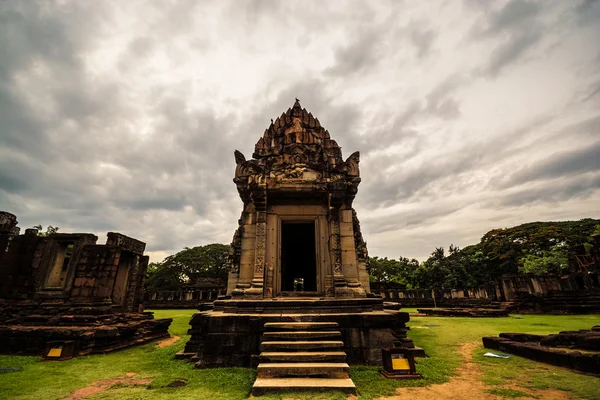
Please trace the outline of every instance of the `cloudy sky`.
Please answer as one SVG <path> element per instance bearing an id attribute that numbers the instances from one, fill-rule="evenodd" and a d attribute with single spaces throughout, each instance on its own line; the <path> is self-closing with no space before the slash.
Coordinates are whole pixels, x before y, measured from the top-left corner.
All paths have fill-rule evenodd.
<path id="1" fill-rule="evenodd" d="M 298 98 L 342 146 L 344 156 L 360 150 L 362 181 L 355 204 L 371 256 L 426 258 L 436 246 L 474 244 L 489 230 L 536 220 L 565 220 L 600 216 L 600 1 L 327 1 L 30 1 L 0 1 L 0 209 L 16 214 L 22 229 L 38 224 L 59 226 L 61 232 L 95 232 L 103 244 L 107 231 L 118 231 L 145 241 L 154 262 L 187 246 L 230 241 L 242 207 L 232 180 L 235 167 L 233 152 L 237 148 L 248 156 L 266 127 Z"/>

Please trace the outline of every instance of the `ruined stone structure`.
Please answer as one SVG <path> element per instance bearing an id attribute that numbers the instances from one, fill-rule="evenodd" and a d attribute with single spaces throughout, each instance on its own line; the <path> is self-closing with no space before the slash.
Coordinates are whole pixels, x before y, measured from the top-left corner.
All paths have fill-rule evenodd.
<path id="1" fill-rule="evenodd" d="M 501 351 L 537 361 L 574 370 L 583 373 L 595 376 L 600 376 L 600 326 L 594 326 L 591 330 L 565 331 L 549 335 L 542 335 L 522 333 L 502 333 L 497 337 L 483 337 L 482 341 L 485 348 Z"/>
<path id="2" fill-rule="evenodd" d="M 53 234 L 42 238 L 35 229 L 27 229 L 24 235 L 19 235 L 16 217 L 8 212 L 0 212 L 0 353 L 41 354 L 49 341 L 74 341 L 76 355 L 101 353 L 120 349 L 168 336 L 169 319 L 154 320 L 152 313 L 144 313 L 141 306 L 143 299 L 143 284 L 149 257 L 143 255 L 145 243 L 118 233 L 108 233 L 106 245 L 95 244 L 98 238 L 92 234 Z"/>
<path id="3" fill-rule="evenodd" d="M 566 275 L 547 274 L 541 275 L 528 274 L 520 275 L 503 275 L 488 285 L 466 290 L 460 289 L 406 289 L 395 287 L 391 284 L 372 284 L 373 292 L 380 294 L 386 301 L 399 303 L 404 307 L 425 307 L 464 308 L 484 307 L 489 308 L 506 308 L 513 312 L 522 313 L 586 314 L 600 312 L 600 282 L 598 273 L 594 269 L 587 272 L 577 272 Z"/>
<path id="4" fill-rule="evenodd" d="M 356 214 L 352 206 L 360 181 L 358 152 L 353 153 L 346 161 L 342 159 L 341 149 L 319 122 L 297 102 L 272 123 L 255 145 L 253 159 L 247 160 L 241 152 L 235 151 L 236 168 L 234 181 L 244 205 L 243 210 L 233 242 L 232 267 L 229 279 L 229 294 L 236 298 L 253 299 L 271 298 L 276 296 L 305 294 L 335 298 L 364 298 L 369 290 L 368 274 L 366 270 L 367 253 Z"/>
<path id="5" fill-rule="evenodd" d="M 351 206 L 360 182 L 358 151 L 343 161 L 340 148 L 318 121 L 297 102 L 273 122 L 258 141 L 252 159 L 247 160 L 241 152 L 235 151 L 236 168 L 234 181 L 243 203 L 243 211 L 233 239 L 227 297 L 214 302 L 214 309 L 195 314 L 190 322 L 190 339 L 178 357 L 192 359 L 198 367 L 249 366 L 258 365 L 258 377 L 253 388 L 253 395 L 276 390 L 332 389 L 355 392 L 346 363 L 380 365 L 382 348 L 399 345 L 418 355 L 424 355 L 407 336 L 408 313 L 384 309 L 383 299 L 370 293 L 366 266 L 367 252 L 356 213 Z"/>
<path id="6" fill-rule="evenodd" d="M 184 284 L 177 290 L 172 290 L 168 291 L 162 290 L 154 290 L 146 288 L 144 298 L 144 307 L 151 309 L 199 309 L 210 304 L 220 296 L 226 294 L 226 284 L 221 279 L 215 278 L 200 278 L 194 283 Z"/>

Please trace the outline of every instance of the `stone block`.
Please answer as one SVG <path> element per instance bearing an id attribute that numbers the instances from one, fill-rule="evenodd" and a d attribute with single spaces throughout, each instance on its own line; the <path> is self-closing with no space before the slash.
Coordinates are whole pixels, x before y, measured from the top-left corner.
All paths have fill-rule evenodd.
<path id="1" fill-rule="evenodd" d="M 344 236 L 340 238 L 340 242 L 341 250 L 344 251 L 348 251 L 355 252 L 355 244 L 353 236 Z"/>
<path id="2" fill-rule="evenodd" d="M 349 223 L 340 223 L 340 236 L 341 238 L 345 237 L 349 237 L 354 238 L 353 226 L 351 222 Z"/>

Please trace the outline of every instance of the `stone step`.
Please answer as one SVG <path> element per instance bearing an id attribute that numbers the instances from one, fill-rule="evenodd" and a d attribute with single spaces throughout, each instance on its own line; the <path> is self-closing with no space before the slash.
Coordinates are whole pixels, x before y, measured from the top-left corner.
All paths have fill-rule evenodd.
<path id="1" fill-rule="evenodd" d="M 260 355 L 261 362 L 278 362 L 291 363 L 298 362 L 302 363 L 323 362 L 345 362 L 346 358 L 346 353 L 342 351 L 322 351 L 306 352 L 298 351 L 296 352 L 262 352 Z"/>
<path id="2" fill-rule="evenodd" d="M 351 394 L 356 394 L 356 388 L 353 382 L 350 378 L 342 379 L 312 378 L 257 378 L 252 388 L 252 395 L 257 396 L 262 395 L 267 393 L 280 392 L 307 391 L 340 391 Z"/>
<path id="3" fill-rule="evenodd" d="M 339 327 L 337 322 L 269 322 L 264 324 L 265 330 L 269 331 L 288 330 L 292 330 L 296 331 L 303 330 L 316 330 L 335 329 Z"/>
<path id="4" fill-rule="evenodd" d="M 286 351 L 305 350 L 320 349 L 318 350 L 327 349 L 336 349 L 343 348 L 344 344 L 342 341 L 265 341 L 261 343 L 261 351 Z"/>
<path id="5" fill-rule="evenodd" d="M 263 340 L 268 341 L 289 340 L 293 339 L 310 340 L 328 339 L 333 340 L 341 338 L 341 331 L 285 331 L 283 332 L 265 332 L 263 335 Z"/>
<path id="6" fill-rule="evenodd" d="M 257 366 L 257 377 L 262 378 L 285 377 L 296 377 L 300 376 L 309 377 L 349 378 L 349 365 L 346 363 L 304 363 L 299 362 L 295 363 L 262 363 Z"/>

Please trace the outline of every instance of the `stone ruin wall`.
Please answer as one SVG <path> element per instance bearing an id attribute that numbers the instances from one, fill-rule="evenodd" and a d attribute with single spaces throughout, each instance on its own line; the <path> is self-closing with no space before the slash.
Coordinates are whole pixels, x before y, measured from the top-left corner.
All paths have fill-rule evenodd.
<path id="1" fill-rule="evenodd" d="M 16 216 L 2 211 L 0 218 L 0 300 L 5 303 L 22 301 L 35 302 L 52 301 L 56 304 L 65 303 L 94 305 L 120 305 L 123 312 L 138 312 L 143 300 L 143 284 L 149 257 L 142 254 L 145 248 L 144 243 L 124 235 L 112 232 L 108 234 L 107 245 L 96 245 L 97 237 L 92 234 L 69 234 L 57 233 L 44 237 L 38 236 L 36 229 L 29 229 L 22 235 L 18 234 Z M 61 249 L 66 244 L 71 245 L 69 261 L 60 270 L 60 284 L 52 285 L 49 277 L 59 260 Z M 123 293 L 123 304 L 115 304 L 111 297 L 120 280 L 126 280 L 127 285 L 121 289 Z M 127 272 L 117 279 L 119 267 Z"/>
<path id="2" fill-rule="evenodd" d="M 501 302 L 508 303 L 513 311 L 526 312 L 555 313 L 595 313 L 600 312 L 600 280 L 597 274 L 588 274 L 574 273 L 566 276 L 560 276 L 552 274 L 542 275 L 509 275 L 500 277 L 488 285 L 470 289 L 402 289 L 389 284 L 371 283 L 372 291 L 388 301 L 400 303 L 404 307 L 483 307 L 488 307 Z"/>
<path id="3" fill-rule="evenodd" d="M 0 353 L 19 354 L 40 354 L 49 341 L 68 341 L 74 343 L 77 354 L 90 354 L 114 351 L 160 338 L 169 336 L 168 329 L 171 319 L 154 319 L 152 313 L 143 313 L 144 283 L 149 257 L 143 255 L 145 243 L 118 233 L 108 232 L 106 245 L 96 244 L 98 238 L 92 234 L 72 234 L 56 233 L 45 237 L 39 236 L 36 229 L 27 229 L 23 235 L 19 234 L 16 217 L 8 212 L 0 212 Z"/>

